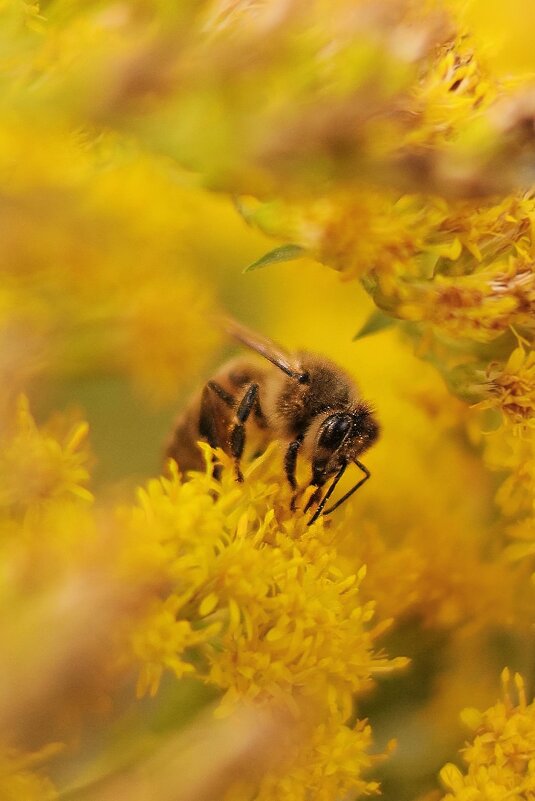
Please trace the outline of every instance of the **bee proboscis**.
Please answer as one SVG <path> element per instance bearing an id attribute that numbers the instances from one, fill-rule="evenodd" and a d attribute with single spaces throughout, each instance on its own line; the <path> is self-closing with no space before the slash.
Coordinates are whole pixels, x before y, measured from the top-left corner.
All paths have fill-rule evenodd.
<path id="1" fill-rule="evenodd" d="M 197 443 L 201 439 L 214 448 L 219 447 L 234 459 L 236 480 L 242 481 L 241 460 L 249 427 L 254 426 L 266 441 L 277 440 L 284 446 L 284 471 L 293 492 L 292 509 L 298 496 L 296 469 L 298 456 L 308 460 L 311 466 L 310 485 L 316 487 L 303 511 L 317 504 L 308 524 L 315 522 L 320 515 L 330 514 L 349 498 L 370 476 L 370 472 L 358 458 L 375 442 L 379 434 L 379 426 L 372 407 L 363 400 L 353 380 L 343 369 L 326 357 L 305 351 L 288 353 L 279 345 L 232 320 L 225 320 L 223 324 L 228 333 L 265 359 L 266 363 L 245 358 L 236 358 L 226 363 L 192 400 L 177 421 L 165 455 L 176 460 L 182 471 L 203 468 L 203 458 Z M 349 464 L 355 464 L 364 474 L 355 485 L 331 506 L 324 509 Z M 214 464 L 214 476 L 220 476 L 221 465 Z M 322 489 L 331 481 L 324 494 Z"/>

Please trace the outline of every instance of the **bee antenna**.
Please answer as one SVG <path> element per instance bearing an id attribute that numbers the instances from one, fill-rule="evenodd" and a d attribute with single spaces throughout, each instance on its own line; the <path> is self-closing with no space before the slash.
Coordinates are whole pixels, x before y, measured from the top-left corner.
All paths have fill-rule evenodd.
<path id="1" fill-rule="evenodd" d="M 355 465 L 364 473 L 364 477 L 359 480 L 349 491 L 332 506 L 323 512 L 324 516 L 330 514 L 338 508 L 362 486 L 371 476 L 370 471 L 357 459 L 353 459 Z"/>
<path id="2" fill-rule="evenodd" d="M 295 369 L 295 359 L 289 354 L 277 343 L 267 338 L 252 331 L 242 324 L 229 317 L 220 317 L 220 325 L 226 332 L 243 344 L 255 351 L 273 364 L 290 377 L 296 379 L 299 383 L 304 384 L 308 383 L 310 379 L 308 372 L 304 372 Z"/>

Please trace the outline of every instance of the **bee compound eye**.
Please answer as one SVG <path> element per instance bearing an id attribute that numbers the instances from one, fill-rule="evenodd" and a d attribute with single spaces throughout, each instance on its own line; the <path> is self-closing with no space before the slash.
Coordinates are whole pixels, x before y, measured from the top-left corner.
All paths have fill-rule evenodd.
<path id="1" fill-rule="evenodd" d="M 318 441 L 318 446 L 328 449 L 333 450 L 339 447 L 350 429 L 352 424 L 351 418 L 347 415 L 343 414 L 338 414 L 327 418 L 322 427 Z"/>

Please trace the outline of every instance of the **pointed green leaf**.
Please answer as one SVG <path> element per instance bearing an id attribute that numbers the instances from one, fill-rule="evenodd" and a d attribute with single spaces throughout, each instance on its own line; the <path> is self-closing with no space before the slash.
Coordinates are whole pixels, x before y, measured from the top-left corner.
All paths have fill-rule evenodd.
<path id="1" fill-rule="evenodd" d="M 274 263 L 279 263 L 294 260 L 303 257 L 306 253 L 305 249 L 300 246 L 293 244 L 288 244 L 279 247 L 269 252 L 253 263 L 246 267 L 243 271 L 244 273 L 259 269 Z"/>
<path id="2" fill-rule="evenodd" d="M 368 318 L 353 338 L 353 341 L 357 340 L 378 332 L 391 326 L 396 322 L 395 318 L 388 316 L 379 310 L 375 310 Z"/>

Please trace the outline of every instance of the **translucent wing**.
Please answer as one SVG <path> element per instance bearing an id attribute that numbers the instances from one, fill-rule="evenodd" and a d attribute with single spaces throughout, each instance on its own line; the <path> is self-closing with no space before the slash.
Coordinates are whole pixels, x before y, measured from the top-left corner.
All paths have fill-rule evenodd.
<path id="1" fill-rule="evenodd" d="M 307 375 L 301 371 L 297 359 L 293 356 L 289 354 L 279 345 L 271 340 L 256 333 L 231 318 L 224 318 L 222 321 L 222 326 L 227 333 L 271 362 L 289 376 L 303 383 L 308 379 Z"/>

